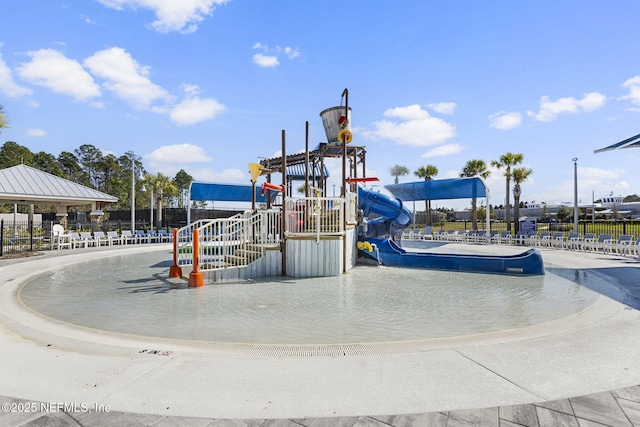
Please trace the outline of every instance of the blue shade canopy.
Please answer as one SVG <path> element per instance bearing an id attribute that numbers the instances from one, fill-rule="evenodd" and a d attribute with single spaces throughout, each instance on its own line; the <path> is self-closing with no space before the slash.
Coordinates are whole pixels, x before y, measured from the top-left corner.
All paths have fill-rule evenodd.
<path id="1" fill-rule="evenodd" d="M 252 202 L 252 185 L 230 184 L 219 184 L 211 183 L 191 182 L 190 200 L 205 201 L 221 201 L 248 202 Z M 267 202 L 267 197 L 261 194 L 261 185 L 256 185 L 256 202 Z"/>
<path id="2" fill-rule="evenodd" d="M 398 199 L 405 201 L 428 200 L 456 199 L 486 197 L 486 190 L 484 181 L 478 177 L 470 178 L 459 178 L 439 180 L 423 181 L 399 184 L 389 185 L 384 187 Z"/>
<path id="3" fill-rule="evenodd" d="M 597 153 L 616 149 L 629 148 L 640 147 L 640 134 L 634 136 L 614 144 L 604 148 L 598 149 L 593 152 Z"/>

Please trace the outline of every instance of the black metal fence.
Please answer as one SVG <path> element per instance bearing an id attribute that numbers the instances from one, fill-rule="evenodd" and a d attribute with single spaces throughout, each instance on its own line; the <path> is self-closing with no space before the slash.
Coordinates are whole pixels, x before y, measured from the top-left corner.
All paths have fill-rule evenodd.
<path id="1" fill-rule="evenodd" d="M 587 233 L 594 233 L 597 237 L 601 234 L 612 234 L 615 240 L 622 234 L 631 235 L 636 239 L 640 237 L 640 221 L 636 220 L 598 220 L 594 221 L 578 221 L 578 231 L 583 235 Z M 537 231 L 564 232 L 568 234 L 574 230 L 574 224 L 571 222 L 537 222 Z M 434 230 L 444 229 L 469 230 L 473 229 L 472 221 L 452 221 L 450 222 L 440 222 L 432 224 Z M 506 222 L 502 221 L 492 221 L 490 226 L 492 230 L 507 230 Z M 478 221 L 477 226 L 478 230 L 485 230 L 485 223 L 484 219 Z M 511 228 L 512 234 L 515 234 L 515 227 L 512 221 Z"/>
<path id="2" fill-rule="evenodd" d="M 35 224 L 33 221 L 25 222 L 7 222 L 0 219 L 0 257 L 9 256 L 26 252 L 36 252 L 42 250 L 48 250 L 52 249 L 52 228 L 53 222 L 49 221 Z"/>
<path id="3" fill-rule="evenodd" d="M 117 231 L 119 232 L 125 229 L 131 230 L 131 210 L 109 210 L 105 212 L 102 222 L 98 224 L 92 222 L 89 212 L 69 212 L 67 219 L 67 229 L 74 230 Z M 154 209 L 154 228 L 170 230 L 174 228 L 181 228 L 187 224 L 187 212 L 185 209 L 171 208 L 163 208 L 161 218 L 157 210 Z M 236 214 L 242 211 L 234 210 L 191 209 L 191 222 L 201 219 L 227 218 Z M 135 229 L 148 229 L 151 225 L 151 214 L 150 209 L 137 209 L 135 213 Z M 56 221 L 56 217 L 55 213 L 42 214 L 43 221 Z"/>

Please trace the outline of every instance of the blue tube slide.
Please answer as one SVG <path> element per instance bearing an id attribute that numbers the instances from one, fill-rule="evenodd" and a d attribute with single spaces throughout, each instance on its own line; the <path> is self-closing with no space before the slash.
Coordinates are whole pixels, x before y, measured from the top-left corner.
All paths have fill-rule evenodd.
<path id="1" fill-rule="evenodd" d="M 371 237 L 382 236 L 389 233 L 393 226 L 397 224 L 398 228 L 403 228 L 410 224 L 412 220 L 411 212 L 404 206 L 401 200 L 386 195 L 379 192 L 358 187 L 358 208 L 363 211 L 365 217 L 367 217 L 372 213 L 380 215 L 380 218 L 376 218 L 368 221 L 367 226 L 366 236 Z"/>

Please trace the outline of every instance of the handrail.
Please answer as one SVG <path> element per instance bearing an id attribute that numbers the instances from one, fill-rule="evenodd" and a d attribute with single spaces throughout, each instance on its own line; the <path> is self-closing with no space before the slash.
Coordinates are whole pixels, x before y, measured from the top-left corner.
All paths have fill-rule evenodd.
<path id="1" fill-rule="evenodd" d="M 177 233 L 177 266 L 192 265 L 194 257 L 192 253 L 194 246 L 198 248 L 198 253 L 195 258 L 199 260 L 198 270 L 202 271 L 245 267 L 264 255 L 265 245 L 280 244 L 281 226 L 285 226 L 285 237 L 315 237 L 319 243 L 321 236 L 344 236 L 343 220 L 345 213 L 345 200 L 335 197 L 302 197 L 300 198 L 287 198 L 287 218 L 283 222 L 280 208 L 255 213 L 247 212 L 235 215 L 233 217 L 198 221 L 182 228 Z M 198 245 L 192 244 L 194 230 L 198 231 Z"/>
<path id="2" fill-rule="evenodd" d="M 321 235 L 344 235 L 343 223 L 342 219 L 344 214 L 344 200 L 337 197 L 301 197 L 299 198 L 289 198 L 286 200 L 287 206 L 287 217 L 285 227 L 285 234 L 290 237 L 299 236 L 316 236 L 317 240 Z"/>
<path id="3" fill-rule="evenodd" d="M 199 236 L 199 252 L 197 257 L 200 261 L 199 270 L 240 267 L 247 265 L 264 254 L 263 244 L 278 243 L 279 239 L 280 210 L 269 210 L 253 214 L 247 213 L 234 215 L 233 217 L 210 220 L 201 220 L 179 230 L 177 234 L 179 240 L 177 262 L 179 266 L 192 265 L 193 261 L 192 246 L 193 231 L 197 229 Z"/>

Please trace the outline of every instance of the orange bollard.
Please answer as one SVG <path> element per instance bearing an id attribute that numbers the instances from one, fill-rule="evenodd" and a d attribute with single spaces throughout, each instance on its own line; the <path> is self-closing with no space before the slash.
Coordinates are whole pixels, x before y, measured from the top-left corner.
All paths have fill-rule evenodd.
<path id="1" fill-rule="evenodd" d="M 182 277 L 182 270 L 180 266 L 179 267 L 177 262 L 178 250 L 178 229 L 174 227 L 173 232 L 173 264 L 170 268 L 169 273 L 170 278 L 178 277 Z"/>
<path id="2" fill-rule="evenodd" d="M 199 270 L 199 233 L 196 228 L 193 232 L 193 270 L 190 274 L 189 278 L 188 287 L 199 287 L 204 286 L 204 279 L 202 274 Z"/>

